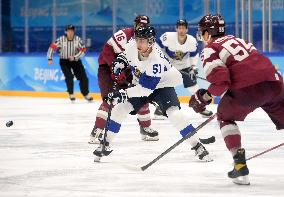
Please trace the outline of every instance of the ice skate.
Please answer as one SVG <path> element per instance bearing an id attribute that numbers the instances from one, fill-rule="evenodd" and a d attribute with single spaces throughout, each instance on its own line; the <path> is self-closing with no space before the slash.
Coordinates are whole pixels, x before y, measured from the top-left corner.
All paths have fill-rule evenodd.
<path id="1" fill-rule="evenodd" d="M 190 149 L 195 150 L 195 154 L 198 158 L 198 159 L 202 161 L 209 162 L 213 161 L 213 160 L 209 155 L 209 153 L 202 144 L 198 142 L 196 146 Z"/>
<path id="2" fill-rule="evenodd" d="M 93 153 L 95 157 L 94 160 L 94 162 L 99 162 L 102 157 L 104 156 L 108 156 L 113 150 L 110 148 L 109 144 L 110 143 L 106 141 L 106 142 L 101 141 L 100 144 L 100 145 Z M 105 143 L 105 146 L 103 146 L 103 143 Z"/>
<path id="3" fill-rule="evenodd" d="M 168 117 L 164 116 L 164 115 L 159 106 L 157 106 L 155 111 L 154 114 L 154 118 L 152 119 L 157 120 L 164 120 Z"/>
<path id="4" fill-rule="evenodd" d="M 99 139 L 102 138 L 103 134 L 103 130 L 98 128 L 94 127 L 90 135 L 90 138 L 88 142 L 90 144 L 98 144 L 100 143 Z"/>
<path id="5" fill-rule="evenodd" d="M 208 118 L 213 115 L 213 112 L 206 109 L 203 111 L 199 113 L 203 116 L 201 117 Z"/>
<path id="6" fill-rule="evenodd" d="M 92 97 L 88 95 L 87 95 L 83 97 L 86 99 L 84 100 L 87 100 L 89 102 L 93 102 L 93 97 Z"/>
<path id="7" fill-rule="evenodd" d="M 157 131 L 152 129 L 153 128 L 147 127 L 141 127 L 140 125 L 140 129 L 141 139 L 145 141 L 157 141 L 159 140 L 158 133 Z"/>
<path id="8" fill-rule="evenodd" d="M 245 151 L 242 147 L 241 149 L 239 149 L 234 157 L 233 156 L 234 162 L 234 168 L 232 171 L 228 172 L 228 177 L 232 179 L 232 180 L 235 184 L 244 185 L 250 185 L 249 176 L 248 178 L 249 173 L 249 169 L 247 168 L 245 156 Z"/>
<path id="9" fill-rule="evenodd" d="M 69 98 L 71 102 L 71 103 L 75 103 L 75 101 L 76 99 L 74 94 L 69 94 Z"/>

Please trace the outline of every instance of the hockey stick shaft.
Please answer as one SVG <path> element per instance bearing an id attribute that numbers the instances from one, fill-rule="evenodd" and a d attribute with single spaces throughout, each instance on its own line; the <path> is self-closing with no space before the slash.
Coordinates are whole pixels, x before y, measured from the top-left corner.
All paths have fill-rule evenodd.
<path id="1" fill-rule="evenodd" d="M 103 138 L 103 144 L 102 148 L 103 152 L 105 150 L 106 142 L 107 134 L 109 126 L 111 114 L 113 107 L 112 99 L 111 98 L 110 105 L 107 118 L 106 123 L 105 130 Z M 113 82 L 113 90 L 116 91 L 117 89 L 117 82 L 115 79 Z"/>
<path id="2" fill-rule="evenodd" d="M 277 145 L 262 152 L 250 157 L 247 159 L 245 160 L 247 161 L 262 155 L 273 150 L 278 148 L 284 145 L 284 143 L 280 143 L 282 144 Z"/>
<path id="3" fill-rule="evenodd" d="M 206 81 L 208 80 L 204 78 L 197 75 L 196 76 L 197 78 L 202 80 Z"/>
<path id="4" fill-rule="evenodd" d="M 179 140 L 174 144 L 162 153 L 159 155 L 153 160 L 147 164 L 141 167 L 141 170 L 144 171 L 159 160 L 160 159 L 163 157 L 175 148 L 180 144 L 191 137 L 197 133 L 197 131 L 204 127 L 206 125 L 216 117 L 216 114 L 213 115 L 205 121 L 198 126 L 195 130 L 191 132 L 187 135 Z"/>

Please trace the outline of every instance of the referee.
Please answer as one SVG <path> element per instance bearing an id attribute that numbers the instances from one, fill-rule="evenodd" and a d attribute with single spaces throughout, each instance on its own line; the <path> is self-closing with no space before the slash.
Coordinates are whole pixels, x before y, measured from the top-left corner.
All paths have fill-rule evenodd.
<path id="1" fill-rule="evenodd" d="M 67 86 L 67 92 L 69 93 L 69 97 L 72 102 L 76 101 L 75 100 L 74 91 L 74 84 L 73 80 L 74 76 L 79 80 L 80 90 L 82 94 L 87 101 L 92 102 L 93 98 L 89 95 L 88 78 L 86 74 L 85 69 L 80 59 L 86 52 L 86 48 L 82 40 L 79 36 L 75 35 L 75 27 L 72 25 L 67 25 L 65 29 L 65 35 L 58 38 L 55 42 L 51 44 L 47 52 L 48 64 L 51 65 L 53 64 L 52 55 L 53 57 L 53 52 L 59 49 L 60 53 L 60 66 L 65 77 L 65 81 Z"/>

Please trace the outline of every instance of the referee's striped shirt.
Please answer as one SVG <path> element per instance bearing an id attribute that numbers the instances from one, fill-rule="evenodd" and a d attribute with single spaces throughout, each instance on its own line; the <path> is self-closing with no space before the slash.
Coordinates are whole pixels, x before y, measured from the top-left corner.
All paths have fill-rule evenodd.
<path id="1" fill-rule="evenodd" d="M 53 52 L 59 49 L 60 53 L 60 59 L 67 59 L 72 56 L 74 56 L 75 60 L 79 60 L 85 54 L 86 50 L 86 48 L 82 40 L 79 36 L 74 35 L 73 39 L 72 40 L 68 40 L 66 35 L 62 35 L 64 36 L 59 37 L 55 42 L 51 44 L 48 50 L 47 55 L 48 60 L 52 60 L 53 54 Z"/>

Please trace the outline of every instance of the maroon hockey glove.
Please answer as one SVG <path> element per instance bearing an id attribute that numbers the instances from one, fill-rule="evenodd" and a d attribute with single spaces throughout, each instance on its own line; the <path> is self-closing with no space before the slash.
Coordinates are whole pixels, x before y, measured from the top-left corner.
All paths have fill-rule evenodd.
<path id="1" fill-rule="evenodd" d="M 207 90 L 203 89 L 199 89 L 195 94 L 194 96 L 193 94 L 189 102 L 189 107 L 192 107 L 193 108 L 195 112 L 199 113 L 205 110 L 205 106 L 210 104 L 212 100 L 212 97 L 211 99 L 206 101 L 205 99 L 204 101 L 203 95 L 207 93 L 211 98 L 211 95 Z"/>

